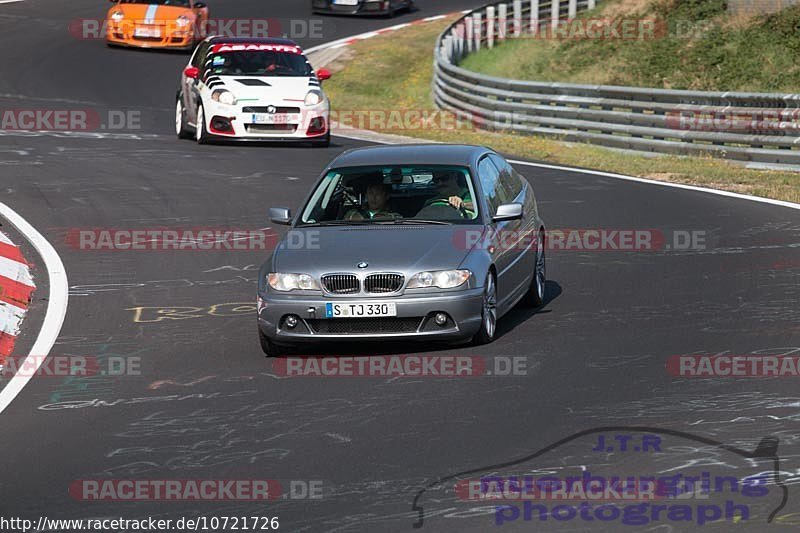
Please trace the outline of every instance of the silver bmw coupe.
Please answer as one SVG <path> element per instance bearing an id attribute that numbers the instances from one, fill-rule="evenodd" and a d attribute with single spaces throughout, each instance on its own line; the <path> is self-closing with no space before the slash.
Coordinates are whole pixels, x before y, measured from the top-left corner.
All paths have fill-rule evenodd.
<path id="1" fill-rule="evenodd" d="M 432 144 L 370 147 L 346 151 L 329 164 L 296 216 L 284 207 L 270 209 L 272 223 L 292 226 L 260 270 L 257 302 L 260 345 L 268 356 L 278 355 L 282 349 L 309 342 L 402 339 L 488 344 L 495 338 L 497 321 L 517 303 L 541 307 L 545 297 L 545 226 L 539 214 L 532 186 L 501 156 L 486 147 Z"/>

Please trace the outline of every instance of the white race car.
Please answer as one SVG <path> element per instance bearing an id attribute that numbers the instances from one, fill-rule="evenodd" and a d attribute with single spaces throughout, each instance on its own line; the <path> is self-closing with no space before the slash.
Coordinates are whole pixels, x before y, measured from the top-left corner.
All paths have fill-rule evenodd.
<path id="1" fill-rule="evenodd" d="M 181 138 L 195 138 L 198 143 L 228 139 L 266 141 L 309 141 L 316 146 L 328 146 L 330 142 L 330 104 L 321 86 L 321 81 L 330 78 L 330 72 L 322 68 L 315 73 L 298 45 L 288 39 L 250 39 L 215 36 L 207 38 L 197 46 L 189 63 L 183 71 L 176 100 L 176 133 Z"/>

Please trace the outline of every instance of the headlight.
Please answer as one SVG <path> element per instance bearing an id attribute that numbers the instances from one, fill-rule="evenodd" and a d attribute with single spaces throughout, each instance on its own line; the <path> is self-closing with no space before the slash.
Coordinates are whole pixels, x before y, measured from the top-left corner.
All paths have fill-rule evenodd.
<path id="1" fill-rule="evenodd" d="M 113 12 L 111 16 L 112 20 L 117 23 L 121 22 L 124 18 L 124 12 L 118 10 L 114 12 Z"/>
<path id="2" fill-rule="evenodd" d="M 305 106 L 313 106 L 319 104 L 323 99 L 322 93 L 319 91 L 313 90 L 308 92 L 305 98 Z"/>
<path id="3" fill-rule="evenodd" d="M 266 277 L 269 284 L 274 290 L 281 291 L 304 290 L 319 290 L 320 287 L 317 281 L 311 276 L 307 274 L 275 273 L 271 273 Z"/>
<path id="4" fill-rule="evenodd" d="M 178 27 L 184 27 L 190 24 L 191 20 L 186 16 L 182 15 L 176 19 L 176 23 Z"/>
<path id="5" fill-rule="evenodd" d="M 211 96 L 212 100 L 228 105 L 235 105 L 237 101 L 235 97 L 231 92 L 224 89 L 218 89 L 213 91 Z"/>
<path id="6" fill-rule="evenodd" d="M 445 289 L 458 287 L 467 281 L 472 275 L 471 271 L 467 270 L 447 270 L 443 271 L 421 272 L 414 275 L 409 282 L 407 288 L 421 288 L 436 287 Z"/>

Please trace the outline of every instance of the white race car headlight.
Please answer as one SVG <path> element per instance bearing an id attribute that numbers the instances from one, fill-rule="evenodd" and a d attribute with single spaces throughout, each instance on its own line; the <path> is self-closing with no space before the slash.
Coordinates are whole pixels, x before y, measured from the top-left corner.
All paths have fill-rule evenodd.
<path id="1" fill-rule="evenodd" d="M 190 18 L 184 15 L 180 15 L 176 20 L 176 22 L 177 26 L 182 28 L 188 26 L 191 22 Z"/>
<path id="2" fill-rule="evenodd" d="M 111 17 L 112 21 L 116 22 L 117 23 L 121 22 L 124 18 L 124 12 L 117 10 L 112 13 Z"/>
<path id="3" fill-rule="evenodd" d="M 319 290 L 320 287 L 317 281 L 311 276 L 307 274 L 279 273 L 270 273 L 267 277 L 268 284 L 275 290 L 285 292 L 295 290 Z"/>
<path id="4" fill-rule="evenodd" d="M 236 105 L 237 101 L 236 97 L 230 91 L 223 89 L 217 89 L 212 92 L 211 99 L 220 103 L 228 105 Z"/>
<path id="5" fill-rule="evenodd" d="M 322 93 L 316 90 L 312 90 L 307 93 L 305 100 L 305 106 L 312 106 L 317 105 L 322 102 L 323 98 Z"/>
<path id="6" fill-rule="evenodd" d="M 414 275 L 409 282 L 407 288 L 423 288 L 436 287 L 446 289 L 458 287 L 465 283 L 472 275 L 471 271 L 467 270 L 447 270 L 443 271 L 432 271 L 421 272 Z"/>

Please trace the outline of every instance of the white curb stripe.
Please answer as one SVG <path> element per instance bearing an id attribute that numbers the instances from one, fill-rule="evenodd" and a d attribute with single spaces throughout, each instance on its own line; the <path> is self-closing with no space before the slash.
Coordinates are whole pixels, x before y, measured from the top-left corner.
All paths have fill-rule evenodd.
<path id="1" fill-rule="evenodd" d="M 25 310 L 10 304 L 6 302 L 0 301 L 0 332 L 13 336 L 17 336 L 20 330 L 20 326 L 25 314 Z"/>
<path id="2" fill-rule="evenodd" d="M 34 283 L 27 265 L 5 257 L 0 256 L 0 276 L 32 287 L 36 287 Z"/>

